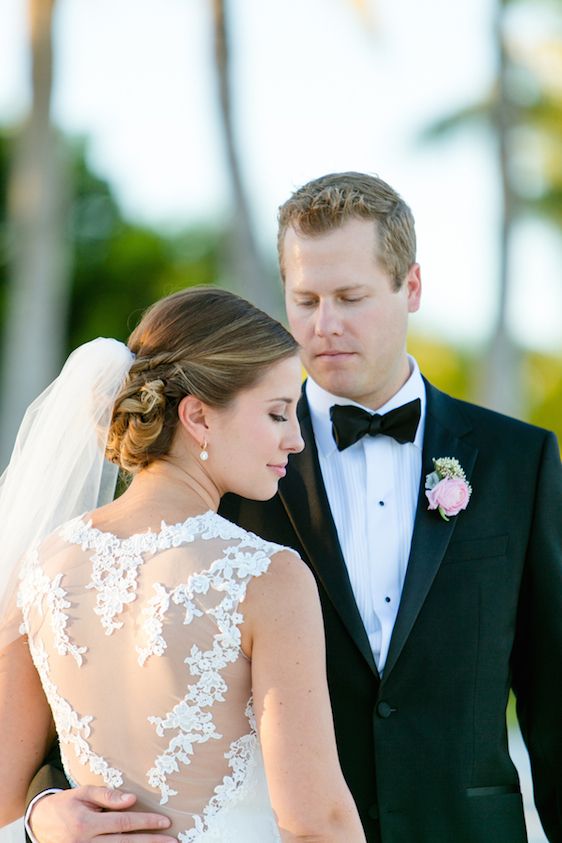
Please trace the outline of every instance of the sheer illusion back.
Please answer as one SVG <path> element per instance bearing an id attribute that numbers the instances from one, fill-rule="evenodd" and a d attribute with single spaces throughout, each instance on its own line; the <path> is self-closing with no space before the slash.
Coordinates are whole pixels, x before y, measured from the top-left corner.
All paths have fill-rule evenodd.
<path id="1" fill-rule="evenodd" d="M 180 524 L 122 539 L 96 529 L 80 518 L 68 522 L 28 555 L 18 596 L 30 648 L 55 718 L 65 769 L 72 784 L 103 784 L 137 793 L 139 809 L 163 810 L 174 822 L 170 832 L 183 842 L 270 843 L 281 840 L 269 799 L 251 703 L 251 664 L 239 647 L 243 604 L 249 580 L 266 573 L 272 555 L 282 549 L 239 528 L 211 511 Z"/>

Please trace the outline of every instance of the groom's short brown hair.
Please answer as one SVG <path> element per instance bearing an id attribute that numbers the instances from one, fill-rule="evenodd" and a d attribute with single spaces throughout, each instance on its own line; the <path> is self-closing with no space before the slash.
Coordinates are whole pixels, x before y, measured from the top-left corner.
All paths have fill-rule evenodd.
<path id="1" fill-rule="evenodd" d="M 413 214 L 409 207 L 393 188 L 377 176 L 355 172 L 345 172 L 326 175 L 311 181 L 296 190 L 287 201 L 280 206 L 278 214 L 278 253 L 281 276 L 285 281 L 283 257 L 284 240 L 288 227 L 305 236 L 315 236 L 338 228 L 350 219 L 356 218 L 374 221 L 378 246 L 378 257 L 383 269 L 391 276 L 395 289 L 399 289 L 416 257 L 416 240 Z"/>

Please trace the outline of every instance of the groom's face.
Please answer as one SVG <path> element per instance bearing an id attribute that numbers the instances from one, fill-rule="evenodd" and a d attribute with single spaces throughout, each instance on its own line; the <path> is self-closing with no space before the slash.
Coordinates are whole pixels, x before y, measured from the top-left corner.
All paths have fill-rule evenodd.
<path id="1" fill-rule="evenodd" d="M 305 236 L 289 228 L 285 236 L 283 252 L 286 308 L 291 331 L 301 346 L 303 366 L 317 383 L 332 394 L 355 401 L 376 410 L 396 393 L 408 377 L 409 371 L 406 349 L 406 337 L 408 313 L 418 310 L 421 290 L 419 266 L 414 263 L 400 288 L 395 290 L 391 279 L 378 260 L 375 223 L 367 220 L 351 219 L 337 229 L 321 235 Z"/>

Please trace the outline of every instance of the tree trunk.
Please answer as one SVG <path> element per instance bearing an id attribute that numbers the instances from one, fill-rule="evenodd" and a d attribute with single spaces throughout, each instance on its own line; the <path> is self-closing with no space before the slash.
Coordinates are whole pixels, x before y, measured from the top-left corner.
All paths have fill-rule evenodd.
<path id="1" fill-rule="evenodd" d="M 262 259 L 255 239 L 247 197 L 245 192 L 235 137 L 232 113 L 229 40 L 226 13 L 226 0 L 213 0 L 215 61 L 221 122 L 234 205 L 232 217 L 232 235 L 227 254 L 228 265 L 225 275 L 237 292 L 273 315 L 278 315 L 281 303 L 281 297 L 269 272 Z"/>
<path id="2" fill-rule="evenodd" d="M 9 296 L 3 342 L 3 406 L 0 449 L 0 460 L 3 466 L 7 463 L 16 432 L 26 407 L 57 374 L 63 353 L 69 287 L 70 255 L 66 226 L 68 203 L 68 183 L 65 171 L 64 153 L 50 118 L 53 63 L 52 56 L 52 28 L 54 0 L 29 0 L 28 10 L 32 76 L 32 107 L 16 144 L 8 190 L 9 246 Z"/>
<path id="3" fill-rule="evenodd" d="M 499 284 L 498 307 L 494 331 L 485 362 L 483 403 L 501 412 L 520 417 L 522 410 L 520 367 L 520 352 L 510 335 L 507 325 L 507 317 L 511 272 L 511 244 L 515 222 L 514 193 L 512 189 L 509 162 L 509 147 L 510 131 L 513 124 L 512 105 L 509 92 L 509 61 L 506 49 L 503 24 L 504 14 L 504 0 L 497 0 L 494 28 L 494 35 L 498 53 L 497 95 L 493 118 L 498 154 L 498 166 L 500 178 L 501 206 Z"/>

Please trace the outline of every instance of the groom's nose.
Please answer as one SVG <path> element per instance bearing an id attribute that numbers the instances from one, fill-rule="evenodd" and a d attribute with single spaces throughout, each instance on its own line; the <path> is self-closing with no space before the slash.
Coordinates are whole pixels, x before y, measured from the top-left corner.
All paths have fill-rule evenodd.
<path id="1" fill-rule="evenodd" d="M 318 336 L 341 335 L 343 331 L 341 318 L 334 303 L 327 300 L 320 300 L 314 316 L 314 332 Z"/>

